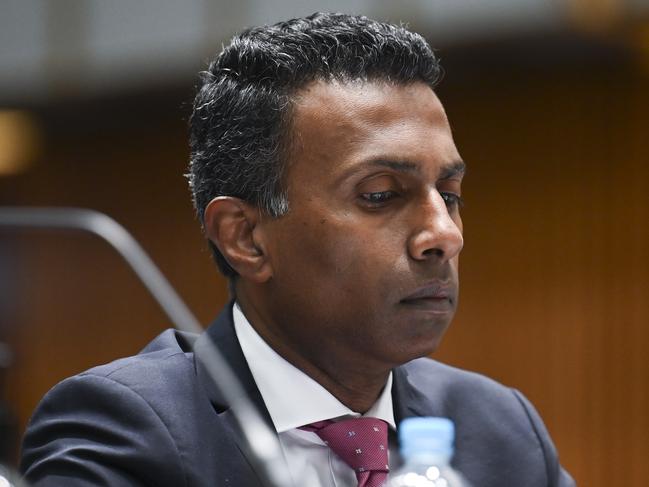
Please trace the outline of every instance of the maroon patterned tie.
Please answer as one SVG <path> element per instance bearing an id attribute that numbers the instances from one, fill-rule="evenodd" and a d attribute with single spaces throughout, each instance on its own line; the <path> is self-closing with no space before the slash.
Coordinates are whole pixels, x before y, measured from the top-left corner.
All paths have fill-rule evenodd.
<path id="1" fill-rule="evenodd" d="M 328 445 L 331 450 L 355 471 L 358 482 L 358 487 L 381 487 L 385 485 L 389 469 L 388 464 L 388 430 L 387 423 L 380 419 L 368 417 L 362 417 L 335 422 L 330 420 L 317 422 L 300 428 L 301 429 L 314 432 Z"/>

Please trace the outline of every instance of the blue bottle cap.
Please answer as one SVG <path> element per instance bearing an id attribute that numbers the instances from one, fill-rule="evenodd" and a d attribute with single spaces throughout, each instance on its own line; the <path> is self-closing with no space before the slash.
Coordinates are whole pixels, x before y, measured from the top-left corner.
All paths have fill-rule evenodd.
<path id="1" fill-rule="evenodd" d="M 417 417 L 404 419 L 400 424 L 399 429 L 399 437 L 402 455 L 407 458 L 414 454 L 426 454 L 446 457 L 450 459 L 453 454 L 453 446 L 455 434 L 454 422 L 447 418 L 437 417 Z"/>

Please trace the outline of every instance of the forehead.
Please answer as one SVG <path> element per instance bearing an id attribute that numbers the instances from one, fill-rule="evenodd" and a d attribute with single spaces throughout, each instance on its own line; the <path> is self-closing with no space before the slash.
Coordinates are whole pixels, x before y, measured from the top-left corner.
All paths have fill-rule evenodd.
<path id="1" fill-rule="evenodd" d="M 446 163 L 458 161 L 459 157 L 442 104 L 429 86 L 421 82 L 414 82 L 406 85 L 383 82 L 337 82 L 315 81 L 304 88 L 295 96 L 292 123 L 292 156 L 289 160 L 293 170 L 334 174 L 371 159 L 384 159 L 415 164 L 426 170 L 433 171 Z"/>

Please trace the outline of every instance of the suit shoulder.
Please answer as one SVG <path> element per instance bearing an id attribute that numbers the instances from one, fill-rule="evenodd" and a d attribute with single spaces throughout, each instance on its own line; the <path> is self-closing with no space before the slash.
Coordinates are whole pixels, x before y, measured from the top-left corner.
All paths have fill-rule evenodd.
<path id="1" fill-rule="evenodd" d="M 99 409 L 107 397 L 115 396 L 125 403 L 140 404 L 164 417 L 167 412 L 181 406 L 185 402 L 175 398 L 194 398 L 199 390 L 196 386 L 193 354 L 183 341 L 185 337 L 172 330 L 166 330 L 145 347 L 139 354 L 94 367 L 63 380 L 50 389 L 44 397 L 35 412 L 33 420 L 39 418 L 39 413 L 60 407 L 64 409 L 76 407 L 85 408 L 89 403 L 98 402 Z M 92 398 L 101 398 L 101 401 L 93 401 Z"/>
<path id="2" fill-rule="evenodd" d="M 97 375 L 87 372 L 63 380 L 48 392 L 34 412 L 23 439 L 22 449 L 21 470 L 33 485 L 60 485 L 56 482 L 65 480 L 66 485 L 96 485 L 96 480 L 100 478 L 108 485 L 148 485 L 152 481 L 151 472 L 162 472 L 165 479 L 170 479 L 170 485 L 186 485 L 186 475 L 174 433 L 169 427 L 168 416 L 136 387 L 130 387 L 105 375 Z"/>
<path id="3" fill-rule="evenodd" d="M 484 375 L 447 365 L 431 359 L 424 358 L 412 361 L 405 366 L 408 381 L 419 394 L 419 401 L 428 409 L 435 410 L 437 415 L 454 418 L 469 417 L 483 424 L 492 424 L 496 427 L 503 422 L 531 431 L 530 416 L 527 410 L 529 402 L 520 400 L 523 396 L 512 388 L 506 386 Z"/>
<path id="4" fill-rule="evenodd" d="M 489 393 L 498 396 L 505 396 L 511 399 L 515 399 L 511 388 L 502 384 L 491 378 L 481 374 L 451 366 L 429 358 L 422 358 L 411 361 L 404 366 L 408 374 L 410 380 L 422 389 L 441 389 L 450 394 L 456 393 L 477 392 Z"/>
<path id="5" fill-rule="evenodd" d="M 492 458 L 493 464 L 499 466 L 493 470 L 513 480 L 503 482 L 493 478 L 493 485 L 522 485 L 521 479 L 529 479 L 525 485 L 544 486 L 573 486 L 574 482 L 560 466 L 557 453 L 543 422 L 531 403 L 518 391 L 481 374 L 464 370 L 426 358 L 412 361 L 404 366 L 408 381 L 413 387 L 411 398 L 416 402 L 419 415 L 441 416 L 451 418 L 456 424 L 456 444 L 460 469 L 471 478 L 478 479 L 486 485 L 492 485 L 484 476 L 482 469 L 485 459 Z M 494 458 L 494 452 L 498 452 L 498 456 Z"/>
<path id="6" fill-rule="evenodd" d="M 193 368 L 193 355 L 191 348 L 194 337 L 170 329 L 163 332 L 145 347 L 141 352 L 136 355 L 115 360 L 109 363 L 93 367 L 75 376 L 79 378 L 91 376 L 103 377 L 129 387 L 146 386 L 156 386 L 158 394 L 165 384 L 170 384 L 169 379 L 178 376 L 187 376 L 188 370 Z M 178 384 L 172 383 L 177 388 Z"/>
<path id="7" fill-rule="evenodd" d="M 39 485 L 56 485 L 51 478 L 58 472 L 75 479 L 111 479 L 109 485 L 187 485 L 187 471 L 180 452 L 186 449 L 185 432 L 189 425 L 181 420 L 193 416 L 203 396 L 195 380 L 193 357 L 185 337 L 169 329 L 152 341 L 140 354 L 101 365 L 61 381 L 48 392 L 34 412 L 23 441 L 21 469 L 32 482 Z M 152 472 L 160 472 L 166 481 L 162 482 L 152 480 Z"/>

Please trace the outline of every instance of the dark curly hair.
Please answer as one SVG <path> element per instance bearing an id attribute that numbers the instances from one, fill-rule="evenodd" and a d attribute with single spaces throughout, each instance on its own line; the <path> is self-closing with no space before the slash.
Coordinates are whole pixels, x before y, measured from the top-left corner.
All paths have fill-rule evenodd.
<path id="1" fill-rule="evenodd" d="M 216 196 L 234 196 L 253 204 L 273 217 L 280 217 L 290 209 L 282 177 L 290 146 L 292 95 L 313 80 L 379 80 L 402 84 L 420 80 L 433 88 L 441 76 L 441 68 L 431 48 L 421 36 L 402 27 L 369 19 L 365 17 L 340 14 L 316 13 L 310 16 L 246 30 L 233 38 L 201 76 L 190 120 L 190 141 L 191 153 L 188 177 L 197 214 L 203 224 L 205 207 Z M 231 278 L 237 275 L 212 242 L 209 243 L 221 273 Z"/>

